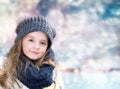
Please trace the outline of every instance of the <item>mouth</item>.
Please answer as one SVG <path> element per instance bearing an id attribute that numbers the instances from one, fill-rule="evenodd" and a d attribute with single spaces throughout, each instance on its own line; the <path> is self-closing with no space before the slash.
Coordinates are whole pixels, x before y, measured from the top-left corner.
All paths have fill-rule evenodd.
<path id="1" fill-rule="evenodd" d="M 30 52 L 34 54 L 39 54 L 39 52 L 33 51 Z"/>

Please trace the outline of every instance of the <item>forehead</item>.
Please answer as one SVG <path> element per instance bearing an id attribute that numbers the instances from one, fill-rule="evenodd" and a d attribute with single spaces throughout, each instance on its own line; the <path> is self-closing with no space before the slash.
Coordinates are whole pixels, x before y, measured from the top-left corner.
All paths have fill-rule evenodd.
<path id="1" fill-rule="evenodd" d="M 36 32 L 32 32 L 26 35 L 24 38 L 28 37 L 38 39 L 43 39 L 46 40 L 44 39 L 48 40 L 48 38 L 46 34 L 40 31 L 34 31 Z"/>

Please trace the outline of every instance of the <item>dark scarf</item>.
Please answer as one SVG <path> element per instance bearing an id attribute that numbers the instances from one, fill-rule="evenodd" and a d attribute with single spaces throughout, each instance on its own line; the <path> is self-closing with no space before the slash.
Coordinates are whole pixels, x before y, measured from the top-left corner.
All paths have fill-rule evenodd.
<path id="1" fill-rule="evenodd" d="M 23 71 L 20 72 L 18 71 L 19 74 L 18 79 L 25 85 L 30 89 L 43 89 L 45 87 L 49 86 L 54 82 L 52 81 L 53 71 L 54 67 L 48 64 L 43 64 L 38 71 L 35 67 L 34 67 L 32 63 L 30 63 L 25 73 L 24 71 L 26 62 L 26 58 L 23 54 L 21 57 L 20 55 L 20 61 L 21 59 L 23 63 L 22 68 Z"/>

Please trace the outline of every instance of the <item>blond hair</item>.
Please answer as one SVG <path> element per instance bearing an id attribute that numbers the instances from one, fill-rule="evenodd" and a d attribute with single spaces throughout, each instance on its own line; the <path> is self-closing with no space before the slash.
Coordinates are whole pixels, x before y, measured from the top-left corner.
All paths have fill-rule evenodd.
<path id="1" fill-rule="evenodd" d="M 19 57 L 22 51 L 22 44 L 21 46 L 22 42 L 22 39 L 19 40 L 15 42 L 15 43 L 7 54 L 6 57 L 2 71 L 0 71 L 0 84 L 4 89 L 8 89 L 9 88 L 7 82 L 8 84 L 8 80 L 12 81 L 11 82 L 12 87 L 15 81 L 16 83 L 16 79 L 17 75 L 20 75 L 17 73 L 17 69 L 18 71 L 22 71 L 21 68 L 22 70 L 21 66 L 22 68 L 22 62 L 23 61 L 19 60 Z M 40 66 L 45 63 L 48 64 L 53 65 L 51 66 L 55 66 L 55 63 L 53 61 L 52 62 L 50 58 L 46 58 L 46 56 L 47 50 L 45 54 L 40 60 L 33 61 L 35 62 L 32 61 L 34 65 L 38 70 Z M 31 61 L 29 60 L 27 60 L 25 67 L 25 72 L 27 68 Z"/>

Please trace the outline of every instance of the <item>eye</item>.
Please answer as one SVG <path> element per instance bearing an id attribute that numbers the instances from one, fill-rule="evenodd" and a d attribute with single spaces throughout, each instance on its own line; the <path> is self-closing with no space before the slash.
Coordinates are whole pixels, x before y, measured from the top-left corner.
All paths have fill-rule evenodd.
<path id="1" fill-rule="evenodd" d="M 33 42 L 35 41 L 32 39 L 28 39 L 28 41 Z"/>
<path id="2" fill-rule="evenodd" d="M 40 42 L 41 45 L 47 45 L 47 43 L 45 42 Z"/>

